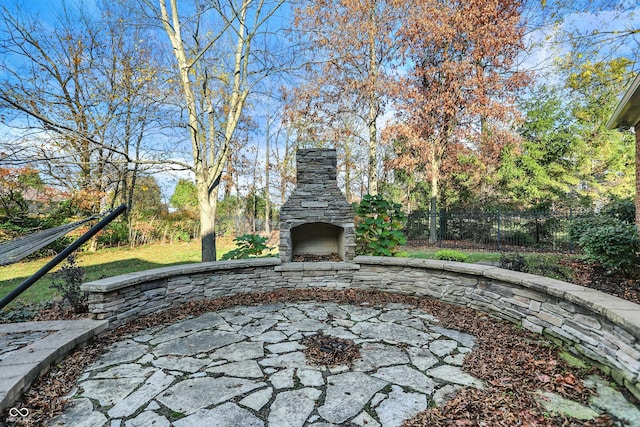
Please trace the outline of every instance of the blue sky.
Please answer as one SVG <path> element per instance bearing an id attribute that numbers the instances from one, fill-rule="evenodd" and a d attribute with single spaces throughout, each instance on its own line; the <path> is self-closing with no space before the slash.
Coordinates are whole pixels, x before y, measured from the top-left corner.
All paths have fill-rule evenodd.
<path id="1" fill-rule="evenodd" d="M 552 63 L 555 58 L 569 52 L 569 46 L 555 43 L 557 37 L 567 31 L 587 31 L 593 28 L 597 28 L 602 31 L 608 31 L 623 30 L 629 27 L 640 28 L 640 7 L 635 0 L 629 0 L 629 8 L 635 7 L 635 11 L 621 16 L 616 12 L 601 12 L 597 14 L 584 12 L 566 14 L 563 19 L 534 31 L 528 35 L 528 42 L 532 48 L 524 61 L 525 67 L 543 70 Z M 66 2 L 59 0 L 0 0 L 0 6 L 6 7 L 10 10 L 14 10 L 17 4 L 24 13 L 37 13 L 44 21 L 53 20 L 62 12 L 64 2 L 71 7 L 80 7 L 86 11 L 98 11 L 97 4 L 99 0 L 66 0 Z M 164 176 L 157 176 L 168 196 L 172 191 L 173 183 L 178 179 L 174 176 Z M 623 47 L 622 51 L 632 57 L 638 57 L 638 44 L 631 46 Z M 283 9 L 281 16 L 285 22 L 288 17 L 288 9 Z M 183 0 L 187 3 L 192 3 L 192 0 Z M 535 0 L 530 4 L 536 4 Z M 261 114 L 257 110 L 256 115 Z M 598 2 L 593 2 L 597 6 Z"/>

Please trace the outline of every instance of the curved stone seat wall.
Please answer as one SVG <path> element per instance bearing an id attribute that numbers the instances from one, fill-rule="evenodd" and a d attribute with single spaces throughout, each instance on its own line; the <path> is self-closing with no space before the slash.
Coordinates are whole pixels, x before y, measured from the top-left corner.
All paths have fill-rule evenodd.
<path id="1" fill-rule="evenodd" d="M 436 298 L 454 304 L 470 307 L 519 324 L 526 329 L 562 340 L 575 353 L 597 364 L 640 399 L 640 305 L 591 289 L 553 279 L 486 266 L 443 261 L 403 258 L 365 257 L 359 256 L 351 263 L 281 263 L 278 259 L 268 258 L 183 265 L 133 273 L 83 284 L 82 290 L 89 292 L 89 309 L 94 319 L 108 319 L 111 328 L 137 317 L 194 300 L 214 298 L 248 292 L 262 292 L 284 288 L 368 289 Z"/>

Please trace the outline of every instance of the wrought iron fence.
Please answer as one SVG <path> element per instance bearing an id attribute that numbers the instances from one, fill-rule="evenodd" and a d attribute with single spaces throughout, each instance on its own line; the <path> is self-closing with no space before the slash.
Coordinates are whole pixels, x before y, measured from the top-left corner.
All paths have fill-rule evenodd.
<path id="1" fill-rule="evenodd" d="M 405 230 L 409 245 L 503 252 L 535 252 L 580 253 L 580 248 L 569 237 L 569 226 L 580 213 L 570 210 L 565 211 L 525 212 L 452 212 L 443 211 L 435 213 L 436 231 L 436 240 L 430 239 L 430 213 L 422 211 L 409 214 Z"/>

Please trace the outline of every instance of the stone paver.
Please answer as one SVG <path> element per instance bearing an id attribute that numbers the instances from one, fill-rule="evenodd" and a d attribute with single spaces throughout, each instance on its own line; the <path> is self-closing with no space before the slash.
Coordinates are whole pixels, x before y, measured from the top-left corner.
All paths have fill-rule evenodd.
<path id="1" fill-rule="evenodd" d="M 107 417 L 102 413 L 93 410 L 93 405 L 89 399 L 74 399 L 67 408 L 64 414 L 55 419 L 48 425 L 58 427 L 73 425 L 79 427 L 91 427 L 103 425 L 107 422 Z"/>
<path id="2" fill-rule="evenodd" d="M 81 376 L 71 405 L 63 414 L 50 421 L 49 425 L 134 426 L 258 426 L 287 427 L 351 425 L 371 427 L 395 427 L 432 405 L 442 406 L 465 386 L 483 388 L 483 382 L 464 371 L 461 366 L 465 356 L 476 344 L 475 336 L 442 327 L 431 314 L 400 304 L 390 304 L 385 307 L 354 306 L 331 303 L 300 302 L 248 307 L 235 307 L 180 321 L 170 326 L 142 331 L 115 344 Z M 303 337 L 318 333 L 352 339 L 357 344 L 361 357 L 352 364 L 329 367 L 310 365 L 304 354 Z M 600 413 L 611 405 L 621 408 L 624 398 L 606 389 L 606 384 L 593 382 L 602 398 L 593 402 L 586 416 Z M 631 410 L 618 413 L 635 421 L 638 414 Z M 556 396 L 540 395 L 539 399 L 549 403 Z M 559 405 L 571 406 L 571 402 L 560 401 Z"/>
<path id="3" fill-rule="evenodd" d="M 274 391 L 270 388 L 266 388 L 258 391 L 249 395 L 240 401 L 239 403 L 244 406 L 252 409 L 256 411 L 259 411 L 270 401 Z"/>
<path id="4" fill-rule="evenodd" d="M 165 393 L 159 396 L 157 400 L 164 405 L 176 412 L 191 414 L 197 410 L 227 401 L 237 396 L 243 395 L 252 390 L 264 386 L 264 384 L 249 380 L 236 378 L 226 377 L 215 378 L 209 377 L 190 379 L 180 382 L 173 386 Z"/>
<path id="5" fill-rule="evenodd" d="M 38 321 L 0 324 L 0 380 L 0 413 L 12 407 L 14 403 L 31 384 L 35 380 L 61 359 L 77 347 L 104 331 L 108 326 L 108 321 L 99 321 L 86 319 L 76 320 Z"/>
<path id="6" fill-rule="evenodd" d="M 399 427 L 405 419 L 409 419 L 427 408 L 427 402 L 426 395 L 418 393 L 412 393 L 404 392 L 399 386 L 393 386 L 391 392 L 386 399 L 381 402 L 376 409 L 382 427 Z"/>
<path id="7" fill-rule="evenodd" d="M 302 427 L 314 408 L 316 399 L 321 395 L 321 391 L 314 388 L 306 388 L 279 393 L 271 406 L 268 421 L 269 425 L 285 427 Z"/>
<path id="8" fill-rule="evenodd" d="M 113 418 L 117 418 L 131 415 L 161 392 L 173 382 L 174 377 L 159 370 L 154 373 L 142 386 L 122 400 L 117 403 L 108 411 L 108 415 Z"/>
<path id="9" fill-rule="evenodd" d="M 556 393 L 548 392 L 541 392 L 536 396 L 536 400 L 548 411 L 553 414 L 563 415 L 578 419 L 579 420 L 588 420 L 595 417 L 599 414 L 592 409 L 582 404 L 564 398 Z"/>
<path id="10" fill-rule="evenodd" d="M 326 399 L 324 405 L 318 408 L 318 412 L 325 420 L 335 423 L 342 423 L 348 419 L 358 414 L 375 393 L 386 386 L 387 382 L 370 376 L 364 373 L 358 372 L 347 372 L 347 373 L 336 375 L 327 379 L 328 385 L 326 392 Z"/>
<path id="11" fill-rule="evenodd" d="M 205 409 L 201 409 L 195 413 L 187 417 L 174 422 L 174 427 L 209 427 L 213 426 L 220 427 L 236 427 L 240 426 L 247 427 L 263 427 L 265 423 L 255 416 L 249 411 L 240 407 L 233 403 L 228 402 L 209 410 Z"/>

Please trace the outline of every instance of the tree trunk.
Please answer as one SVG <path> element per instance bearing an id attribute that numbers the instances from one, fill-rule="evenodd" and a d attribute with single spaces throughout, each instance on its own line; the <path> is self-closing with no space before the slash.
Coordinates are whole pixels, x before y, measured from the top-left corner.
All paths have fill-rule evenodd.
<path id="1" fill-rule="evenodd" d="M 200 228 L 201 240 L 202 262 L 216 261 L 216 247 L 215 224 L 215 214 L 217 206 L 217 191 L 209 193 L 208 188 L 205 183 L 197 182 L 199 204 L 200 208 Z"/>
<path id="2" fill-rule="evenodd" d="M 435 158 L 432 161 L 431 190 L 430 193 L 430 202 L 429 241 L 432 244 L 437 242 L 437 212 L 438 180 L 439 163 Z"/>
<path id="3" fill-rule="evenodd" d="M 347 156 L 349 155 L 345 156 L 345 196 L 348 202 L 350 203 L 352 202 L 351 185 L 352 178 L 351 177 L 351 169 L 350 164 L 351 160 L 349 156 Z"/>
<path id="4" fill-rule="evenodd" d="M 212 215 L 208 215 L 205 209 L 200 209 L 200 217 L 201 225 L 200 230 L 201 236 L 201 240 L 202 262 L 216 261 L 216 247 L 215 224 L 215 217 Z"/>
<path id="5" fill-rule="evenodd" d="M 271 229 L 270 228 L 270 197 L 269 174 L 270 170 L 269 153 L 269 140 L 270 136 L 268 127 L 266 136 L 265 159 L 265 189 L 264 193 L 265 201 L 265 231 L 267 236 L 270 236 Z"/>
<path id="6" fill-rule="evenodd" d="M 368 192 L 372 195 L 377 195 L 378 191 L 377 168 L 378 159 L 377 156 L 377 129 L 376 125 L 377 111 L 377 103 L 375 99 L 370 99 L 369 116 L 369 153 L 368 176 Z"/>
<path id="7" fill-rule="evenodd" d="M 636 192 L 635 196 L 636 216 L 636 225 L 640 233 L 640 122 L 635 125 L 635 139 L 636 157 L 635 161 L 636 167 Z"/>
<path id="8" fill-rule="evenodd" d="M 369 194 L 373 195 L 377 195 L 378 191 L 377 168 L 378 164 L 377 151 L 377 119 L 379 112 L 379 103 L 375 87 L 378 75 L 378 62 L 376 50 L 376 39 L 377 27 L 376 29 L 375 1 L 370 11 L 370 19 L 371 25 L 369 29 L 369 61 L 370 73 L 369 77 L 370 83 L 368 123 L 369 133 L 369 153 L 368 176 L 368 186 Z"/>

